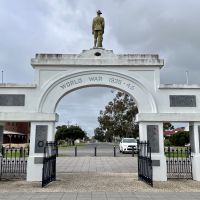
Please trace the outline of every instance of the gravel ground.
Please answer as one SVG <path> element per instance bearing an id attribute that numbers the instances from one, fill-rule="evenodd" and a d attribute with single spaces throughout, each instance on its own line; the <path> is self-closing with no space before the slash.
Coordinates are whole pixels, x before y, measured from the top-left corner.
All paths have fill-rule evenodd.
<path id="1" fill-rule="evenodd" d="M 7 181 L 6 180 L 0 181 L 0 193 L 5 192 L 11 192 L 9 191 L 16 192 L 200 192 L 200 183 L 192 180 L 170 180 L 166 182 L 154 182 L 154 186 L 153 188 L 141 181 L 138 181 L 137 173 L 57 173 L 57 181 L 51 183 L 45 188 L 41 188 L 41 183 L 35 182 L 30 183 L 23 180 Z"/>
<path id="2" fill-rule="evenodd" d="M 183 179 L 179 180 L 172 179 L 165 182 L 154 182 L 154 186 L 153 188 L 142 181 L 138 181 L 137 168 L 137 158 L 129 157 L 62 157 L 57 159 L 57 181 L 50 183 L 46 188 L 41 188 L 41 182 L 27 182 L 24 180 L 4 180 L 6 179 L 0 181 L 0 193 L 20 192 L 29 193 L 29 192 L 33 193 L 44 192 L 48 193 L 57 192 L 120 192 L 179 192 L 200 192 L 200 182 L 195 182 L 197 181 Z M 0 199 L 1 200 L 1 194 Z"/>

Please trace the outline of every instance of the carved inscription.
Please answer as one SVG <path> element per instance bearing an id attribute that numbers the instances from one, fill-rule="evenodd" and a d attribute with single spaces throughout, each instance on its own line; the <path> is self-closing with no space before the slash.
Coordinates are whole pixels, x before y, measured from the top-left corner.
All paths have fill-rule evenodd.
<path id="1" fill-rule="evenodd" d="M 124 80 L 117 77 L 113 77 L 105 76 L 107 77 L 100 76 L 96 75 L 98 76 L 92 76 L 86 77 L 86 79 L 83 78 L 85 77 L 80 78 L 72 79 L 68 81 L 66 81 L 59 86 L 60 88 L 65 89 L 66 89 L 73 86 L 83 84 L 85 80 L 90 82 L 91 83 L 97 83 L 104 84 L 105 81 L 105 84 L 109 83 L 113 85 L 119 86 L 119 85 L 123 86 L 122 85 L 128 89 L 133 90 L 135 89 L 135 86 L 128 81 L 124 81 Z"/>
<path id="2" fill-rule="evenodd" d="M 158 125 L 147 125 L 147 140 L 148 140 L 150 144 L 152 154 L 153 153 L 159 153 L 159 132 Z"/>
<path id="3" fill-rule="evenodd" d="M 124 87 L 127 87 L 129 89 L 134 90 L 134 88 L 135 86 L 129 83 L 125 82 L 120 79 L 116 78 L 109 78 L 109 82 L 112 83 L 116 84 L 117 85 L 122 85 L 122 84 L 126 86 Z"/>
<path id="4" fill-rule="evenodd" d="M 122 84 L 122 80 L 115 78 L 109 78 L 109 82 L 112 83 L 120 85 Z"/>
<path id="5" fill-rule="evenodd" d="M 89 77 L 89 81 L 92 82 L 102 82 L 103 79 L 102 76 L 91 76 L 93 77 Z"/>
<path id="6" fill-rule="evenodd" d="M 46 125 L 36 125 L 35 141 L 35 153 L 42 153 L 44 152 L 44 148 L 47 140 L 48 126 Z"/>
<path id="7" fill-rule="evenodd" d="M 126 84 L 126 87 L 132 90 L 134 90 L 134 88 L 135 86 L 131 84 Z"/>
<path id="8" fill-rule="evenodd" d="M 59 86 L 63 89 L 76 85 L 81 84 L 83 82 L 82 79 L 83 78 L 77 78 L 79 79 L 74 79 L 66 82 L 63 84 Z"/>
<path id="9" fill-rule="evenodd" d="M 169 96 L 170 100 L 170 107 L 196 107 L 196 96 L 194 95 L 171 95 Z"/>

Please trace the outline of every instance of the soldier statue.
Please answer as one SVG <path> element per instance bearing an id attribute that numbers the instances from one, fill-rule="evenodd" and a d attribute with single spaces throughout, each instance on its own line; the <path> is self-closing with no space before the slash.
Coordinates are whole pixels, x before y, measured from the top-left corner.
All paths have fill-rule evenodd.
<path id="1" fill-rule="evenodd" d="M 97 12 L 97 16 L 93 19 L 92 28 L 92 33 L 94 36 L 94 48 L 98 47 L 102 47 L 102 43 L 103 39 L 104 29 L 105 25 L 104 18 L 100 16 L 102 13 L 99 9 Z"/>

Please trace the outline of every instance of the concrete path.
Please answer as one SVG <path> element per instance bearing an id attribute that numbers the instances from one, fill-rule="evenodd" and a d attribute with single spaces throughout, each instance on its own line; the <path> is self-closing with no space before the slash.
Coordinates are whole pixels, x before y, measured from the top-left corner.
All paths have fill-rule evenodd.
<path id="1" fill-rule="evenodd" d="M 130 158 L 116 157 L 72 157 L 66 158 L 62 157 L 58 158 L 57 167 L 57 181 L 50 183 L 46 188 L 41 188 L 41 182 L 27 182 L 24 180 L 4 180 L 0 181 L 0 193 L 19 192 L 36 192 L 36 193 L 40 192 L 44 193 L 53 192 L 57 192 L 61 193 L 66 192 L 133 192 L 200 192 L 200 182 L 195 181 L 191 180 L 170 180 L 166 182 L 154 182 L 154 186 L 153 188 L 142 181 L 138 181 L 137 168 L 137 158 L 129 157 Z M 0 199 L 1 200 L 1 194 Z"/>
<path id="2" fill-rule="evenodd" d="M 64 192 L 58 193 L 49 192 L 45 193 L 14 193 L 10 192 L 12 193 L 0 193 L 0 200 L 155 200 L 199 200 L 200 198 L 200 193 L 148 193 L 126 192 L 88 192 L 82 193 L 82 192 L 62 193 Z"/>
<path id="3" fill-rule="evenodd" d="M 154 182 L 154 186 L 153 188 L 142 181 L 138 181 L 137 170 L 137 157 L 89 157 L 57 157 L 57 181 L 50 183 L 46 188 L 41 188 L 41 182 L 27 182 L 23 180 L 4 180 L 0 181 L 0 200 L 37 200 L 41 199 L 48 200 L 137 200 L 153 199 L 160 200 L 195 200 L 200 199 L 200 183 L 192 180 L 170 180 L 166 182 Z"/>
<path id="4" fill-rule="evenodd" d="M 137 158 L 135 157 L 58 157 L 57 160 L 57 173 L 69 173 L 92 172 L 119 173 L 137 173 Z"/>

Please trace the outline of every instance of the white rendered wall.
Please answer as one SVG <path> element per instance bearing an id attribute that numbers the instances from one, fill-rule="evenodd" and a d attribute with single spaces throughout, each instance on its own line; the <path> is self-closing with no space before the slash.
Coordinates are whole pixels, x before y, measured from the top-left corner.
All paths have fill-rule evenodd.
<path id="1" fill-rule="evenodd" d="M 189 124 L 191 125 L 189 126 L 193 126 L 194 142 L 194 148 L 195 152 L 192 153 L 192 166 L 193 180 L 200 181 L 200 153 L 199 148 L 200 150 L 199 145 L 200 145 L 199 142 L 199 135 L 198 126 L 200 126 L 200 122 L 193 122 Z"/>
<path id="2" fill-rule="evenodd" d="M 156 125 L 158 126 L 159 136 L 159 153 L 151 153 L 151 156 L 152 160 L 160 161 L 160 166 L 153 166 L 153 181 L 167 181 L 167 173 L 166 162 L 166 158 L 164 152 L 164 146 L 163 129 L 163 123 L 161 122 L 140 122 L 139 125 L 139 133 L 140 141 L 147 141 L 147 126 L 150 125 Z"/>
<path id="3" fill-rule="evenodd" d="M 165 121 L 194 122 L 195 137 L 196 149 L 199 145 L 197 127 L 200 117 L 200 86 L 196 85 L 160 85 L 160 70 L 165 62 L 156 55 L 144 54 L 132 54 L 118 55 L 109 50 L 99 49 L 92 49 L 81 52 L 81 54 L 40 54 L 33 58 L 31 62 L 35 72 L 35 82 L 32 84 L 0 84 L 0 94 L 25 94 L 25 106 L 0 106 L 0 122 L 11 121 L 31 121 L 31 133 L 30 156 L 28 160 L 27 181 L 41 181 L 42 164 L 34 164 L 35 157 L 41 157 L 44 155 L 34 153 L 35 141 L 35 129 L 36 125 L 48 125 L 48 140 L 52 141 L 54 137 L 54 124 L 58 119 L 55 111 L 57 104 L 62 97 L 70 92 L 84 87 L 99 86 L 111 87 L 119 89 L 128 93 L 135 99 L 139 109 L 139 113 L 136 120 L 139 122 L 140 136 L 141 140 L 147 140 L 147 125 L 158 125 L 159 129 L 160 152 L 152 155 L 152 159 L 156 160 L 160 160 L 160 167 L 153 166 L 153 180 L 166 181 L 166 160 L 164 155 L 163 136 L 162 123 Z M 195 95 L 197 103 L 195 107 L 170 107 L 169 95 Z M 193 175 L 195 180 L 200 180 L 200 172 L 199 168 L 200 164 L 199 149 L 195 153 L 193 159 Z M 97 50 L 102 54 L 99 57 L 93 56 Z"/>
<path id="4" fill-rule="evenodd" d="M 44 155 L 43 153 L 35 153 L 35 142 L 36 126 L 39 125 L 46 125 L 48 126 L 48 130 L 47 141 L 54 141 L 55 127 L 55 123 L 53 122 L 31 122 L 31 126 L 30 141 L 30 151 L 27 166 L 27 181 L 42 181 L 42 171 L 43 163 L 35 163 L 35 158 L 40 158 L 42 159 Z"/>

